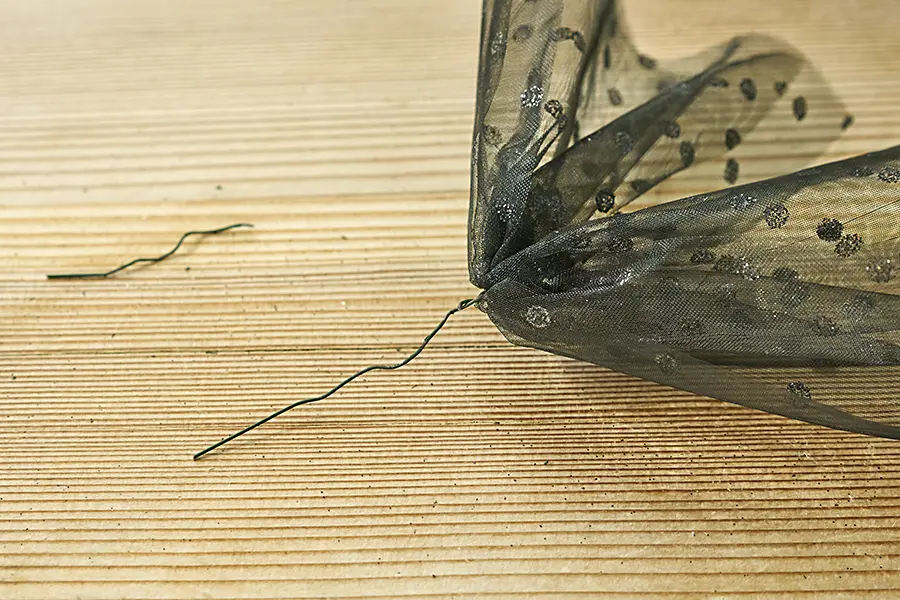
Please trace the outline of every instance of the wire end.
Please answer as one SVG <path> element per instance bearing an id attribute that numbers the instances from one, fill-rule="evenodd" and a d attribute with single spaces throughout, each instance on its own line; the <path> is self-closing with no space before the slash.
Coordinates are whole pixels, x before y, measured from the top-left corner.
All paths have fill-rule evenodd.
<path id="1" fill-rule="evenodd" d="M 208 230 L 190 231 L 183 234 L 173 248 L 159 256 L 153 257 L 136 258 L 127 263 L 103 273 L 47 274 L 47 280 L 68 279 L 107 278 L 134 265 L 142 263 L 157 263 L 165 260 L 177 252 L 187 238 L 193 236 L 214 235 L 239 228 L 253 228 L 253 224 L 243 223 L 239 223 L 212 230 Z"/>
<path id="2" fill-rule="evenodd" d="M 320 401 L 329 397 L 354 380 L 370 372 L 378 370 L 394 370 L 399 369 L 408 364 L 421 354 L 429 343 L 445 325 L 452 315 L 479 303 L 483 296 L 483 293 L 476 298 L 464 300 L 448 312 L 439 323 L 424 339 L 420 346 L 409 355 L 398 363 L 389 365 L 372 365 L 362 369 L 351 375 L 323 394 L 295 402 L 272 413 L 266 417 L 212 445 L 193 456 L 195 461 L 212 451 L 287 412 L 302 405 Z"/>

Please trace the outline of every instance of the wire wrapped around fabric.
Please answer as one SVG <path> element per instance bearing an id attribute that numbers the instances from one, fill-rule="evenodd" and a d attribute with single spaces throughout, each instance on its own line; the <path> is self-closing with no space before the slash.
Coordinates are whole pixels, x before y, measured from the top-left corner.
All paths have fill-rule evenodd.
<path id="1" fill-rule="evenodd" d="M 589 362 L 665 385 L 803 421 L 864 434 L 900 439 L 900 240 L 900 147 L 783 175 L 816 159 L 854 121 L 819 73 L 789 43 L 764 35 L 741 36 L 687 59 L 665 63 L 639 53 L 630 39 L 615 0 L 484 0 L 473 148 L 468 239 L 470 281 L 484 292 L 452 311 L 403 365 L 416 356 L 453 312 L 474 305 L 483 310 L 510 342 Z M 720 180 L 721 188 L 667 203 L 649 191 L 686 169 L 697 176 L 690 181 Z M 329 396 L 359 373 L 321 397 L 300 401 L 199 453 L 197 457 L 291 408 Z"/>

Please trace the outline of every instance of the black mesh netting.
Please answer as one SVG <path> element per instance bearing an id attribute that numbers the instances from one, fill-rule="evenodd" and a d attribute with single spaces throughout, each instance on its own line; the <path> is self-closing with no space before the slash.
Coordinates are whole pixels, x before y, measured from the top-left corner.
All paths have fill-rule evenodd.
<path id="1" fill-rule="evenodd" d="M 900 327 L 898 240 L 900 236 L 900 146 L 750 184 L 755 177 L 790 172 L 819 155 L 852 121 L 819 74 L 787 43 L 762 35 L 744 36 L 691 58 L 669 64 L 641 55 L 630 42 L 614 0 L 485 0 L 475 127 L 469 235 L 469 278 L 484 291 L 478 304 L 511 342 L 583 360 L 681 389 L 813 423 L 879 436 L 900 438 Z M 685 168 L 717 176 L 725 189 L 655 205 L 644 194 L 662 181 Z M 629 213 L 621 210 L 638 197 L 646 207 Z"/>

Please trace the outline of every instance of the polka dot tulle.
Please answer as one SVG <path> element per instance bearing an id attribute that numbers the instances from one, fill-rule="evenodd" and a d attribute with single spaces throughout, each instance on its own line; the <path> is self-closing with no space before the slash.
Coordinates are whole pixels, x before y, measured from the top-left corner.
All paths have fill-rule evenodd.
<path id="1" fill-rule="evenodd" d="M 484 290 L 478 304 L 510 341 L 574 358 L 692 392 L 832 428 L 900 440 L 900 146 L 808 169 L 811 160 L 855 123 L 823 77 L 792 45 L 765 35 L 745 35 L 681 61 L 659 61 L 636 50 L 614 0 L 485 0 L 475 128 L 469 238 L 470 281 Z M 651 190 L 679 172 L 696 170 L 708 174 L 690 181 L 719 181 L 718 188 L 670 202 Z M 761 146 L 778 153 L 778 161 L 760 160 Z"/>

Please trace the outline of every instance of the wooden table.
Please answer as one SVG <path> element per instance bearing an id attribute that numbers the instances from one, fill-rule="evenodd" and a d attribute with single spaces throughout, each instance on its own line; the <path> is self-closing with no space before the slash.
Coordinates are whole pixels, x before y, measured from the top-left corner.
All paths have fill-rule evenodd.
<path id="1" fill-rule="evenodd" d="M 394 361 L 413 349 L 447 309 L 474 292 L 467 282 L 465 237 L 469 155 L 480 9 L 479 1 L 332 0 L 328 2 L 273 0 L 2 0 L 0 12 L 0 598 L 405 598 L 744 597 L 885 598 L 900 591 L 900 444 L 811 426 L 682 393 L 567 359 L 510 346 L 477 310 L 457 316 L 418 362 L 398 373 L 370 375 L 327 402 L 296 411 L 198 463 L 190 454 L 285 403 L 325 390 L 343 376 L 373 361 Z M 820 162 L 900 142 L 900 12 L 883 0 L 759 0 L 755 2 L 632 0 L 625 10 L 641 48 L 660 57 L 677 57 L 752 29 L 776 33 L 804 48 L 856 115 L 857 123 Z M 104 281 L 46 281 L 44 273 L 103 269 L 167 250 L 183 231 L 249 221 L 257 228 L 192 241 L 170 261 Z M 660 189 L 673 197 L 692 191 L 676 180 Z"/>

